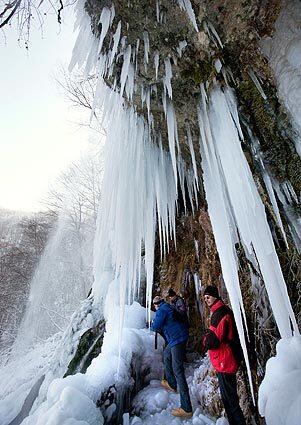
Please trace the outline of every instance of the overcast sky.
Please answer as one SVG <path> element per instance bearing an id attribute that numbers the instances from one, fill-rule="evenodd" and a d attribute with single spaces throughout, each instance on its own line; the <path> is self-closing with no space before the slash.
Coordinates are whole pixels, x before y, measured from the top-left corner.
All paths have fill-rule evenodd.
<path id="1" fill-rule="evenodd" d="M 44 197 L 47 192 L 50 183 L 73 161 L 86 149 L 89 139 L 92 135 L 92 131 L 78 126 L 75 122 L 82 121 L 87 116 L 84 112 L 80 112 L 65 99 L 54 78 L 61 66 L 68 67 L 76 36 L 73 32 L 73 17 L 72 8 L 65 12 L 64 23 L 59 26 L 54 15 L 46 17 L 42 35 L 40 30 L 33 27 L 28 51 L 18 44 L 18 32 L 13 28 L 8 27 L 4 34 L 0 32 L 0 183 L 0 207 L 29 211 L 36 211 L 41 209 L 40 199 Z"/>

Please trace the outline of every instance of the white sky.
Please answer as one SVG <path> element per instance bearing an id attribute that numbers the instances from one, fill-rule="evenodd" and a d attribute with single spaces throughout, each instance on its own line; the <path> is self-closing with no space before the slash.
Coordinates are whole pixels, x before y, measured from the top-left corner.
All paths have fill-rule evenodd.
<path id="1" fill-rule="evenodd" d="M 80 127 L 75 123 L 88 117 L 88 112 L 80 112 L 64 98 L 54 78 L 58 73 L 58 68 L 62 66 L 66 68 L 69 64 L 76 36 L 73 32 L 73 13 L 71 8 L 65 12 L 64 23 L 59 27 L 55 15 L 50 15 L 45 18 L 43 36 L 39 30 L 32 28 L 32 33 L 28 51 L 17 43 L 18 35 L 17 31 L 9 27 L 5 29 L 5 37 L 0 31 L 0 207 L 28 211 L 36 211 L 44 208 L 38 201 L 46 194 L 50 184 L 58 175 L 86 149 L 91 130 Z"/>

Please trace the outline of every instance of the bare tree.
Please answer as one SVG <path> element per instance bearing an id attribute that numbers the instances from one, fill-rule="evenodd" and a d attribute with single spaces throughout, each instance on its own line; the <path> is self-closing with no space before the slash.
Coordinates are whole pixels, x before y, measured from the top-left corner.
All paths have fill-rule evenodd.
<path id="1" fill-rule="evenodd" d="M 84 109 L 90 111 L 90 119 L 86 122 L 77 123 L 81 126 L 87 126 L 101 135 L 105 135 L 105 131 L 101 124 L 101 112 L 94 103 L 95 93 L 97 82 L 97 75 L 91 75 L 85 78 L 82 74 L 70 73 L 63 68 L 61 68 L 55 79 L 59 87 L 63 90 L 63 94 L 70 103 L 75 107 Z"/>
<path id="2" fill-rule="evenodd" d="M 31 26 L 33 22 L 38 22 L 39 28 L 42 30 L 45 16 L 52 13 L 56 18 L 59 24 L 62 22 L 62 11 L 67 7 L 74 4 L 76 0 L 53 0 L 11 0 L 7 2 L 6 0 L 0 0 L 0 29 L 3 29 L 15 22 L 19 33 L 19 39 L 24 38 L 26 48 L 28 48 L 28 42 L 29 42 Z"/>

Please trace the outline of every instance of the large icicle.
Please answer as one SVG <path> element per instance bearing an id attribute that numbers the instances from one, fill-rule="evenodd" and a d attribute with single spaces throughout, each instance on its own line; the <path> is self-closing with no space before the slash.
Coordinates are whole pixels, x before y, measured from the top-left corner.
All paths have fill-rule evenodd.
<path id="1" fill-rule="evenodd" d="M 193 26 L 197 32 L 199 31 L 198 28 L 194 11 L 191 4 L 190 0 L 178 0 L 178 3 L 181 8 L 186 12 Z"/>
<path id="2" fill-rule="evenodd" d="M 220 125 L 217 123 L 212 123 L 206 100 L 206 96 L 202 85 L 202 100 L 199 112 L 199 121 L 201 138 L 200 141 L 200 147 L 202 158 L 202 164 L 204 175 L 204 184 L 209 213 L 222 268 L 224 281 L 229 294 L 246 362 L 247 366 L 249 379 L 252 391 L 253 399 L 254 398 L 251 374 L 248 358 L 244 332 L 244 327 L 241 314 L 244 310 L 237 269 L 237 259 L 233 241 L 234 236 L 232 230 L 233 217 L 231 217 L 231 209 L 229 203 L 228 194 L 225 186 L 224 177 L 220 165 L 220 159 L 216 150 L 214 136 L 212 132 L 212 125 Z"/>
<path id="3" fill-rule="evenodd" d="M 165 67 L 165 71 L 164 84 L 167 90 L 168 96 L 169 94 L 170 99 L 172 99 L 172 88 L 171 84 L 172 74 L 172 69 L 169 56 L 164 60 Z"/>
<path id="4" fill-rule="evenodd" d="M 237 121 L 232 119 L 237 116 L 236 104 L 231 90 L 226 88 L 225 93 L 217 86 L 211 94 L 209 118 L 207 125 L 211 127 L 212 137 L 203 138 L 202 143 L 207 145 L 208 155 L 202 145 L 205 184 L 211 218 L 223 268 L 223 273 L 230 296 L 232 291 L 233 281 L 238 281 L 237 270 L 229 271 L 228 254 L 224 247 L 227 238 L 225 232 L 230 229 L 226 214 L 222 218 L 221 211 L 212 195 L 212 185 L 221 195 L 221 201 L 225 208 L 232 211 L 240 237 L 246 251 L 250 255 L 256 255 L 269 297 L 278 328 L 282 337 L 290 337 L 292 333 L 292 327 L 297 334 L 298 328 L 288 295 L 287 290 L 266 217 L 264 207 L 259 195 L 246 159 L 241 148 L 240 141 L 241 130 Z M 234 249 L 228 245 L 228 252 Z"/>

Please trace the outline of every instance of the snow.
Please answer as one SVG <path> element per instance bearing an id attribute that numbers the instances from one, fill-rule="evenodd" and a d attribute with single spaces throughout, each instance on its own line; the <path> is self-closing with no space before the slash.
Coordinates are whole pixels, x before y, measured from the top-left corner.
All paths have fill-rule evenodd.
<path id="1" fill-rule="evenodd" d="M 198 189 L 197 157 L 194 149 L 191 131 L 187 124 L 187 139 L 191 157 L 192 169 L 187 168 L 180 154 L 176 117 L 172 101 L 172 69 L 169 57 L 164 60 L 165 69 L 163 102 L 168 131 L 169 152 L 163 151 L 161 135 L 151 133 L 150 88 L 141 88 L 141 100 L 147 104 L 149 123 L 138 116 L 134 108 L 127 106 L 122 96 L 126 92 L 128 99 L 133 97 L 136 55 L 124 36 L 120 43 L 121 25 L 119 21 L 113 40 L 113 46 L 107 57 L 101 53 L 103 42 L 115 15 L 114 7 L 101 9 L 101 35 L 98 41 L 91 35 L 90 22 L 81 0 L 77 4 L 77 22 L 80 32 L 74 50 L 71 66 L 85 67 L 86 74 L 96 69 L 99 76 L 93 108 L 98 107 L 103 111 L 102 119 L 107 138 L 102 195 L 94 245 L 94 282 L 91 295 L 75 315 L 56 348 L 51 364 L 30 414 L 22 425 L 82 425 L 102 423 L 113 415 L 117 407 L 114 402 L 100 410 L 95 406 L 102 393 L 112 387 L 118 392 L 130 391 L 134 383 L 131 368 L 132 364 L 149 385 L 137 394 L 133 404 L 137 417 L 123 416 L 124 423 L 208 425 L 214 423 L 200 411 L 200 399 L 208 396 L 209 390 L 204 381 L 206 361 L 196 365 L 193 361 L 187 369 L 187 377 L 194 408 L 194 417 L 187 422 L 170 416 L 171 408 L 179 406 L 179 395 L 170 393 L 160 387 L 159 379 L 162 372 L 162 342 L 159 350 L 154 353 L 154 335 L 145 327 L 152 317 L 150 309 L 153 283 L 155 235 L 158 226 L 162 256 L 168 251 L 168 241 L 175 238 L 175 224 L 178 174 L 183 194 L 186 183 L 191 202 Z M 276 321 L 283 340 L 290 344 L 279 344 L 276 359 L 268 364 L 265 383 L 261 388 L 261 410 L 269 422 L 274 425 L 271 411 L 283 393 L 293 373 L 298 377 L 290 389 L 290 425 L 295 425 L 295 411 L 298 401 L 300 362 L 296 347 L 300 353 L 297 324 L 291 306 L 263 206 L 241 146 L 242 136 L 235 99 L 230 87 L 222 89 L 216 84 L 208 97 L 202 84 L 199 112 L 200 146 L 207 203 L 223 272 L 223 276 L 230 298 L 246 360 L 250 382 L 251 376 L 247 356 L 244 329 L 245 314 L 238 276 L 238 262 L 234 245 L 240 240 L 247 256 L 262 273 Z M 61 378 L 83 332 L 97 324 L 103 315 L 107 324 L 101 352 L 92 362 L 85 374 L 78 373 L 65 378 Z M 7 422 L 19 411 L 36 378 L 44 372 L 47 361 L 37 364 L 38 373 L 29 372 L 25 385 L 19 392 L 15 380 L 12 389 L 5 390 L 4 417 Z M 120 82 L 120 93 L 114 92 L 103 83 L 102 78 L 109 64 L 111 71 L 120 44 L 123 60 Z M 141 289 L 141 275 L 145 271 L 147 308 L 142 307 L 135 301 Z M 196 31 L 198 31 L 195 15 L 189 0 L 179 0 L 179 5 L 188 15 Z M 265 176 L 270 198 L 281 226 L 274 196 L 275 184 Z M 149 38 L 146 30 L 143 34 L 145 68 L 149 60 Z M 280 188 L 288 203 L 292 202 L 295 197 L 288 183 Z M 212 24 L 208 22 L 205 27 L 222 49 L 222 43 Z M 276 362 L 281 382 L 279 393 L 273 388 Z M 159 54 L 155 51 L 154 64 L 157 78 L 159 63 Z M 292 67 L 298 62 L 292 60 L 292 54 L 297 48 L 293 45 L 288 56 Z M 198 293 L 200 282 L 195 274 L 195 289 Z M 179 46 L 179 57 L 186 45 L 184 40 Z M 261 92 L 259 81 L 254 73 L 253 81 Z M 283 360 L 286 357 L 290 358 L 288 370 Z M 220 418 L 218 424 L 227 424 L 225 418 Z M 18 400 L 9 414 L 13 400 Z M 220 69 L 221 63 L 216 61 L 216 70 Z M 296 335 L 292 338 L 292 325 Z M 139 50 L 139 39 L 135 47 Z"/>
<path id="2" fill-rule="evenodd" d="M 287 109 L 292 118 L 293 123 L 298 135 L 295 142 L 297 151 L 301 156 L 301 61 L 301 32 L 300 27 L 301 13 L 300 2 L 297 0 L 288 0 L 282 2 L 282 8 L 275 25 L 276 30 L 272 38 L 266 37 L 261 40 L 261 46 L 263 53 L 267 56 L 270 65 L 274 72 L 276 78 L 278 89 L 278 94 L 280 99 Z"/>
<path id="3" fill-rule="evenodd" d="M 261 415 L 265 417 L 267 425 L 299 425 L 301 413 L 301 337 L 297 335 L 291 338 L 283 338 L 277 343 L 276 352 L 276 356 L 269 359 L 266 366 L 266 372 L 265 377 L 259 389 L 259 410 Z"/>
<path id="4" fill-rule="evenodd" d="M 130 389 L 133 384 L 130 365 L 134 355 L 139 357 L 139 373 L 143 375 L 148 370 L 146 378 L 150 380 L 159 376 L 162 371 L 161 359 L 162 355 L 162 340 L 158 350 L 154 354 L 154 334 L 145 328 L 146 310 L 137 303 L 125 306 L 125 321 L 121 336 L 123 349 L 120 356 L 119 345 L 119 336 L 118 327 L 119 317 L 122 313 L 121 309 L 117 309 L 119 286 L 113 281 L 110 286 L 105 306 L 107 318 L 106 329 L 101 354 L 92 361 L 85 374 L 79 373 L 62 378 L 58 378 L 52 381 L 49 386 L 46 400 L 24 421 L 22 425 L 62 425 L 67 420 L 83 421 L 90 425 L 102 423 L 103 417 L 100 411 L 95 404 L 100 397 L 102 392 L 115 385 L 117 390 L 121 391 L 122 387 Z M 116 303 L 112 302 L 112 295 L 116 301 Z"/>
<path id="5" fill-rule="evenodd" d="M 170 424 L 179 425 L 181 424 L 186 425 L 190 424 L 205 425 L 213 425 L 215 420 L 209 418 L 201 409 L 200 405 L 209 401 L 211 397 L 216 397 L 216 390 L 212 381 L 208 378 L 209 360 L 207 356 L 204 360 L 190 358 L 190 361 L 186 368 L 186 377 L 188 384 L 193 407 L 193 415 L 192 419 L 184 420 L 171 416 L 171 410 L 180 406 L 180 399 L 179 394 L 170 392 L 162 387 L 160 381 L 156 380 L 151 380 L 148 386 L 144 388 L 137 394 L 132 403 L 133 409 L 133 415 L 130 419 L 130 425 L 138 424 L 151 425 L 161 425 Z M 217 423 L 228 425 L 228 421 L 224 418 L 219 418 Z"/>
<path id="6" fill-rule="evenodd" d="M 37 380 L 47 373 L 53 354 L 58 343 L 58 336 L 51 338 L 45 343 L 36 344 L 35 348 L 12 358 L 8 358 L 5 364 L 1 364 L 0 373 L 1 386 L 0 389 L 0 423 L 4 425 L 9 424 L 19 413 L 27 396 Z"/>

